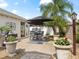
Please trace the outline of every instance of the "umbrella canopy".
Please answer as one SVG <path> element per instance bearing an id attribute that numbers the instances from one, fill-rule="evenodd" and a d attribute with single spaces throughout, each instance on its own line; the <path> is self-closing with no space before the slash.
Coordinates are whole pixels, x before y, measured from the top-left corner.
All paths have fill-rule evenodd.
<path id="1" fill-rule="evenodd" d="M 42 16 L 40 16 L 27 20 L 29 24 L 34 25 L 43 25 L 43 23 L 48 21 L 52 21 L 52 19 Z"/>

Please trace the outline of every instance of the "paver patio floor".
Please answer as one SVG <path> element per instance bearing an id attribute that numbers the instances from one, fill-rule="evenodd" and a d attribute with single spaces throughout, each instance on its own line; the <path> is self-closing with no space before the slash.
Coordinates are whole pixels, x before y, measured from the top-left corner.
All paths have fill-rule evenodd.
<path id="1" fill-rule="evenodd" d="M 26 39 L 22 39 L 19 43 L 18 41 L 17 48 L 17 52 L 16 50 L 17 54 L 17 55 L 13 57 L 8 57 L 6 52 L 4 48 L 0 48 L 0 59 L 20 59 L 26 52 L 31 51 L 35 51 L 47 54 L 52 55 L 53 58 L 54 56 L 53 56 L 55 53 L 55 49 L 52 45 L 46 44 L 35 44 L 31 43 L 29 39 L 27 37 Z M 79 58 L 78 54 L 79 56 L 79 48 L 76 49 L 78 49 L 77 54 L 77 56 L 72 56 L 72 59 L 78 59 Z M 55 59 L 56 58 L 54 58 L 54 59 Z"/>

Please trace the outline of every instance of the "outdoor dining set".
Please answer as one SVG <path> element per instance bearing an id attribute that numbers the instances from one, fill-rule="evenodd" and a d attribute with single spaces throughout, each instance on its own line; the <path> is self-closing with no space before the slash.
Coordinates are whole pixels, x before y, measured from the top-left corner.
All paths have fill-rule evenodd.
<path id="1" fill-rule="evenodd" d="M 43 39 L 43 35 L 44 31 L 42 31 L 37 28 L 32 28 L 35 30 L 30 31 L 32 41 L 33 40 L 42 40 Z"/>

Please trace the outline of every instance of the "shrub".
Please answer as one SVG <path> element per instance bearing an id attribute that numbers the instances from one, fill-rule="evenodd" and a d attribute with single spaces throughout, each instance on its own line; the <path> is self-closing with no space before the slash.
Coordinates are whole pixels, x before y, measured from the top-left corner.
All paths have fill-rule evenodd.
<path id="1" fill-rule="evenodd" d="M 7 37 L 7 41 L 10 42 L 16 41 L 16 37 L 15 36 L 11 36 L 11 35 Z"/>
<path id="2" fill-rule="evenodd" d="M 79 43 L 79 32 L 77 35 L 76 42 Z"/>
<path id="3" fill-rule="evenodd" d="M 65 46 L 70 45 L 70 42 L 66 39 L 68 38 L 64 39 L 66 38 L 60 38 L 54 42 L 56 43 L 54 44 L 60 45 L 64 45 Z"/>
<path id="4" fill-rule="evenodd" d="M 1 26 L 0 29 L 0 34 L 10 32 L 11 31 L 11 27 L 7 25 L 3 26 Z"/>

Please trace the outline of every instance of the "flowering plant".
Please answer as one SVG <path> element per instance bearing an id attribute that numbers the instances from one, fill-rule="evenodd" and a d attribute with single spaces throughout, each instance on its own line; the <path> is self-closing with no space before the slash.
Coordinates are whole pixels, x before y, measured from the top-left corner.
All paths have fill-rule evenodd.
<path id="1" fill-rule="evenodd" d="M 54 42 L 56 43 L 54 44 L 60 45 L 64 45 L 65 46 L 70 45 L 70 43 L 67 38 L 60 38 Z"/>

